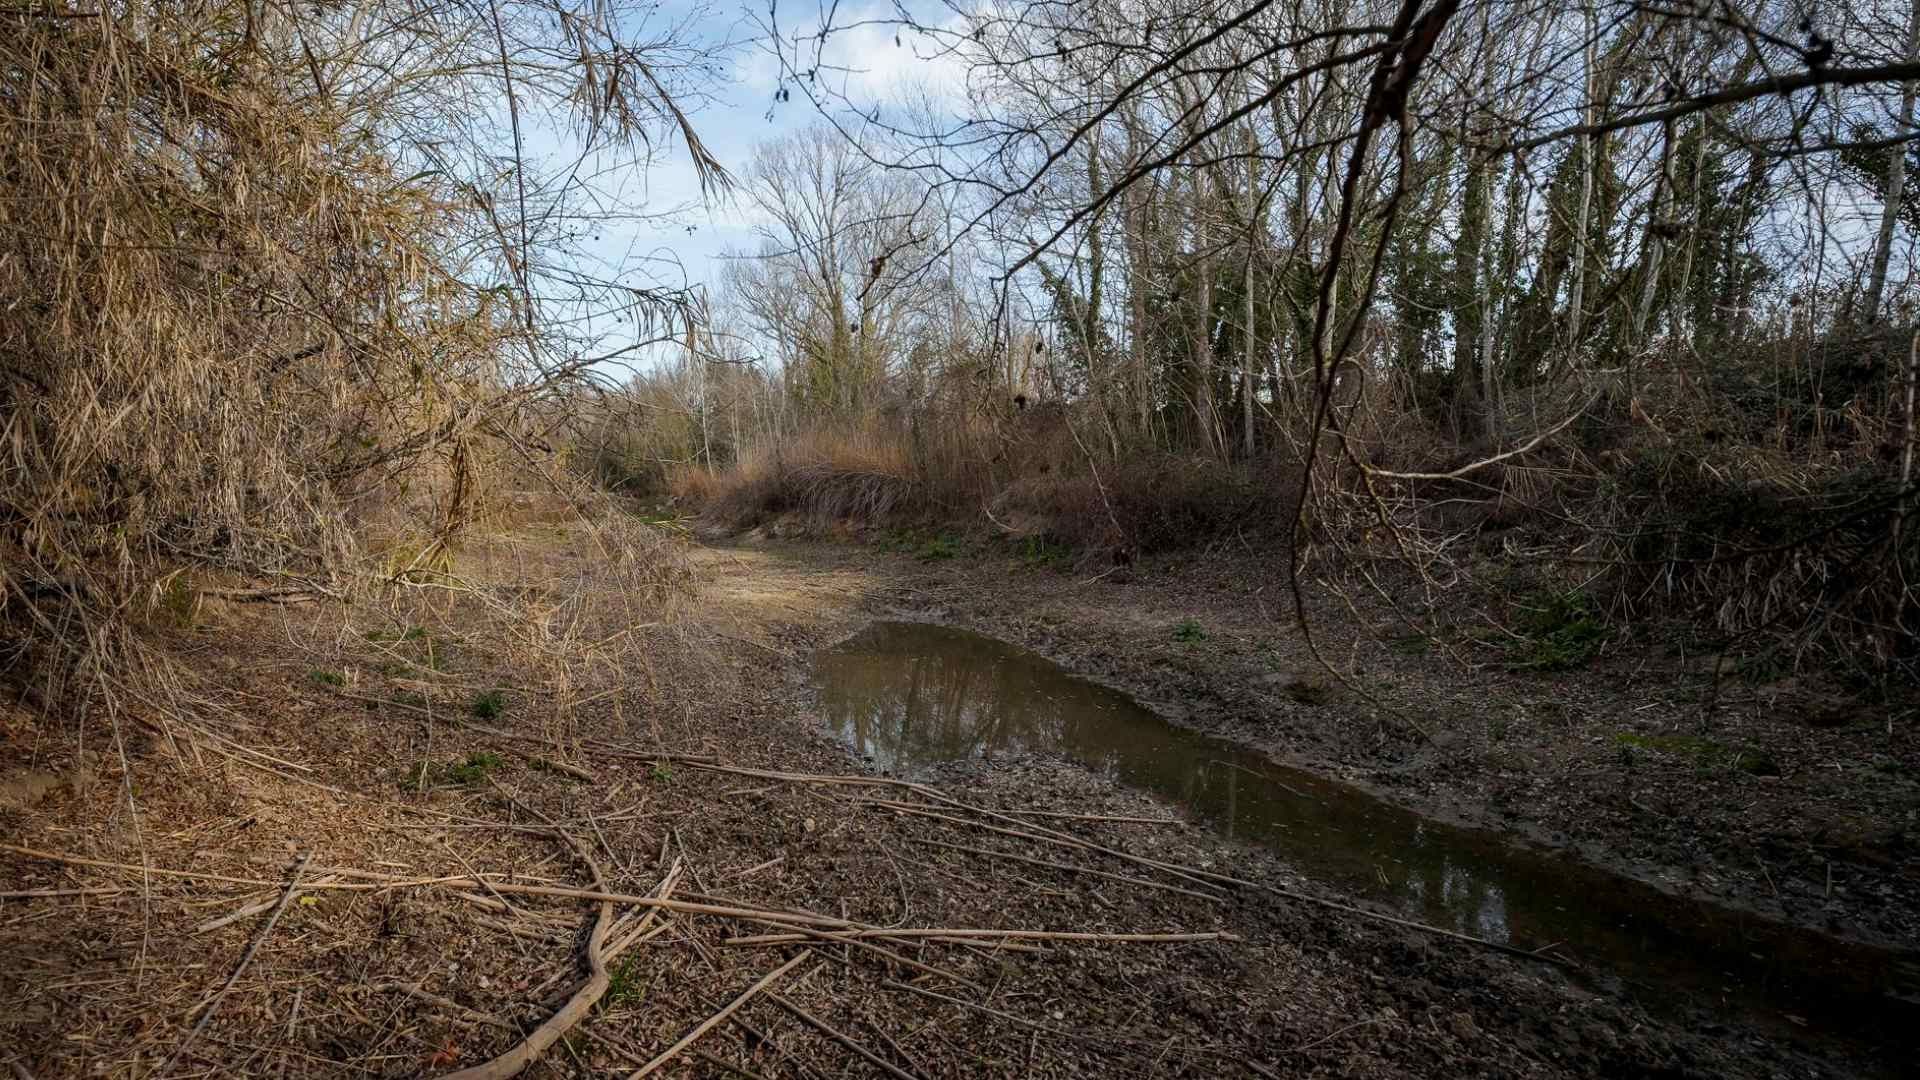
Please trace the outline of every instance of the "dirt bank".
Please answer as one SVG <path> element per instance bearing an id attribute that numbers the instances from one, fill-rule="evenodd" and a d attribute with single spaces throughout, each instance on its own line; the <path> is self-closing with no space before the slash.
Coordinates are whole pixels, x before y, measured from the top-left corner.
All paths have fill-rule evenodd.
<path id="1" fill-rule="evenodd" d="M 411 1076 L 479 1063 L 515 1044 L 589 982 L 584 962 L 597 905 L 538 892 L 583 887 L 699 905 L 647 919 L 645 905 L 613 904 L 608 987 L 585 1019 L 543 1054 L 537 1071 L 573 1075 L 637 1069 L 738 1001 L 739 1009 L 670 1061 L 664 1076 L 1849 1076 L 1898 1068 L 1852 1047 L 1727 1024 L 1702 1011 L 1657 1014 L 1559 969 L 1227 882 L 1306 888 L 1280 862 L 1175 821 L 1164 806 L 1069 765 L 1027 760 L 936 776 L 934 789 L 826 781 L 859 768 L 807 708 L 809 653 L 879 613 L 915 613 L 979 625 L 1190 712 L 1192 723 L 1238 724 L 1296 758 L 1332 763 L 1414 795 L 1444 786 L 1428 755 L 1351 705 L 1253 667 L 1278 638 L 1251 598 L 1151 567 L 1095 582 L 1001 562 L 929 561 L 823 546 L 700 551 L 695 590 L 670 618 L 574 531 L 542 528 L 480 557 L 501 584 L 440 597 L 342 629 L 337 611 L 258 605 L 217 611 L 181 634 L 198 722 L 128 703 L 106 739 L 11 706 L 5 714 L 6 805 L 0 807 L 0 1057 L 36 1076 L 184 1073 Z M 838 919 L 870 927 L 872 949 L 818 939 Z M 798 923 L 813 943 L 741 942 Z M 1198 621 L 1206 648 L 1171 640 L 1182 619 Z M 741 995 L 804 953 L 756 997 Z"/>

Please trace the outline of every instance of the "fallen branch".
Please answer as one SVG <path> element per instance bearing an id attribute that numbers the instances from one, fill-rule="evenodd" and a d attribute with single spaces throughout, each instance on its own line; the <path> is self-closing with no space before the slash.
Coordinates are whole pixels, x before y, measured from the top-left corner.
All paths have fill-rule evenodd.
<path id="1" fill-rule="evenodd" d="M 590 975 L 561 1008 L 511 1049 L 484 1064 L 446 1074 L 443 1080 L 503 1080 L 516 1075 L 541 1057 L 546 1050 L 586 1017 L 612 984 L 604 953 L 605 942 L 613 920 L 612 901 L 601 900 L 586 946 Z M 593 875 L 594 884 L 603 891 L 606 885 L 605 874 L 587 849 L 570 835 L 562 833 Z"/>
<path id="2" fill-rule="evenodd" d="M 667 1064 L 717 1025 L 726 1021 L 732 1014 L 807 958 L 811 952 L 803 949 L 785 963 L 760 979 L 718 1012 L 701 1023 L 672 1046 L 629 1075 L 628 1080 L 641 1080 Z"/>
<path id="3" fill-rule="evenodd" d="M 1224 898 L 1216 894 L 1206 893 L 1132 876 L 1107 872 L 1085 867 L 1006 852 L 949 843 L 934 840 L 914 838 L 909 841 L 922 846 L 941 848 L 1057 869 L 1179 894 L 1219 903 L 1224 902 Z"/>
<path id="4" fill-rule="evenodd" d="M 246 905 L 224 916 L 219 916 L 204 922 L 195 927 L 194 933 L 207 933 L 243 919 L 270 909 L 277 903 L 278 899 L 265 899 Z M 321 885 L 337 880 L 337 876 L 329 874 L 316 879 L 306 887 Z"/>
<path id="5" fill-rule="evenodd" d="M 299 858 L 279 899 L 266 922 L 243 953 L 239 961 L 223 985 L 204 1003 L 198 1020 L 185 1038 L 153 1072 L 154 1076 L 163 1076 L 174 1060 L 187 1050 L 208 1024 L 226 995 L 237 982 L 279 921 L 294 894 L 312 856 L 310 851 Z"/>
<path id="6" fill-rule="evenodd" d="M 1179 819 L 1126 815 L 1110 815 L 1031 810 L 1007 810 L 1008 814 L 1020 817 L 1040 817 L 1084 821 L 1158 825 L 1179 827 L 1185 823 Z"/>
<path id="7" fill-rule="evenodd" d="M 921 1080 L 914 1074 L 906 1071 L 885 1060 L 806 1010 L 795 1004 L 783 996 L 776 993 L 767 995 L 770 1000 L 875 1066 L 899 1080 Z"/>
<path id="8" fill-rule="evenodd" d="M 980 928 L 946 928 L 856 929 L 831 932 L 815 931 L 814 936 L 833 942 L 847 942 L 870 937 L 915 938 L 936 938 L 941 937 L 1085 942 L 1094 943 L 1186 943 L 1210 941 L 1238 942 L 1244 939 L 1230 931 L 1154 933 L 1011 930 Z M 727 945 L 760 945 L 789 943 L 805 940 L 802 935 L 789 933 L 731 938 L 725 941 Z"/>
<path id="9" fill-rule="evenodd" d="M 841 933 L 769 920 L 753 920 L 777 927 L 788 932 L 754 938 L 741 938 L 722 942 L 728 945 L 751 945 L 800 943 L 812 939 L 834 944 L 850 945 L 876 954 L 896 964 L 951 981 L 983 993 L 989 989 L 979 983 L 951 971 L 910 958 L 870 942 L 846 935 L 865 928 L 857 928 Z M 876 928 L 873 935 L 890 938 L 894 936 Z"/>
<path id="10" fill-rule="evenodd" d="M 1199 885 L 1213 884 L 1207 878 L 1221 879 L 1229 883 L 1247 887 L 1259 887 L 1253 883 L 1178 866 L 1127 853 L 1036 825 L 1029 828 L 1013 828 L 990 824 L 936 811 L 919 805 L 891 800 L 863 799 L 862 804 L 961 825 L 1003 835 L 1102 853 L 1135 864 L 1159 870 Z M 961 807 L 994 816 L 1004 817 L 993 812 L 957 804 Z M 1015 824 L 1026 826 L 1030 823 L 1016 821 Z"/>
<path id="11" fill-rule="evenodd" d="M 425 990 L 416 984 L 396 982 L 387 982 L 374 985 L 372 989 L 378 992 L 398 992 L 431 1005 L 459 1019 L 518 1033 L 522 1029 L 512 1023 L 491 1014 L 481 1012 Z"/>

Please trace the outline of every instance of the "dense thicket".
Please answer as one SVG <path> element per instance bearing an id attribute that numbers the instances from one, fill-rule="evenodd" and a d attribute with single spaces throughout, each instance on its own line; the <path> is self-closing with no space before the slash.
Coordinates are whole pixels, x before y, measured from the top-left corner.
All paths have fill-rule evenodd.
<path id="1" fill-rule="evenodd" d="M 633 387 L 634 397 L 676 402 L 623 429 L 607 460 L 697 463 L 680 488 L 737 523 L 785 510 L 936 520 L 1127 550 L 1264 524 L 1302 556 L 1340 544 L 1450 578 L 1480 549 L 1542 564 L 1545 587 L 1601 597 L 1618 614 L 1679 609 L 1721 632 L 1817 646 L 1883 672 L 1912 661 L 1919 563 L 1912 528 L 1913 141 L 1920 13 L 1907 4 L 1779 5 L 1516 4 L 1499 0 L 1199 4 L 1165 0 L 1069 5 L 1009 1 L 897 15 L 884 25 L 769 22 L 786 77 L 783 106 L 815 105 L 822 126 L 765 146 L 747 177 L 765 238 L 720 296 L 714 342 Z M 874 46 L 917 52 L 932 72 L 966 80 L 893 101 L 852 100 L 829 89 Z"/>
<path id="2" fill-rule="evenodd" d="M 628 40 L 640 18 L 618 4 L 241 2 L 184 5 L 117 0 L 99 7 L 27 4 L 0 12 L 0 673 L 51 700 L 73 687 L 110 692 L 143 665 L 132 628 L 209 592 L 248 595 L 338 591 L 351 578 L 396 581 L 444 570 L 447 550 L 508 469 L 539 474 L 537 420 L 588 364 L 578 320 L 610 291 L 560 257 L 577 225 L 578 178 L 532 173 L 519 151 L 532 125 L 604 155 L 686 122 L 669 95 L 698 56 L 670 35 Z M 670 316 L 673 297 L 621 288 L 613 302 L 640 317 Z M 702 170 L 717 177 L 691 133 L 683 132 Z"/>

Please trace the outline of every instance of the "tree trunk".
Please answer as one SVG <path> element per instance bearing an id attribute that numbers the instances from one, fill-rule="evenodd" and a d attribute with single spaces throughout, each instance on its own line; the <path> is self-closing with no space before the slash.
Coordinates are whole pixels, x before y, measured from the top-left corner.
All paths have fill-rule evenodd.
<path id="1" fill-rule="evenodd" d="M 1889 151 L 1889 176 L 1864 305 L 1863 321 L 1869 324 L 1879 321 L 1898 216 L 1905 198 L 1907 143 L 1895 144 Z M 1913 129 L 1918 84 L 1909 80 L 1903 86 L 1898 135 L 1905 135 Z M 1915 0 L 1909 23 L 1906 58 L 1910 63 L 1920 56 L 1920 0 Z"/>

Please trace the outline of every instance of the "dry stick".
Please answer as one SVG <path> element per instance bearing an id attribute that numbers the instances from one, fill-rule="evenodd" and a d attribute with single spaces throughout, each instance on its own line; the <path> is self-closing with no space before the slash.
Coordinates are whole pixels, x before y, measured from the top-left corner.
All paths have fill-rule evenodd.
<path id="1" fill-rule="evenodd" d="M 902 928 L 873 930 L 855 929 L 830 932 L 814 931 L 821 939 L 836 943 L 846 943 L 869 937 L 917 938 L 948 937 L 1105 943 L 1188 943 L 1212 941 L 1242 941 L 1240 935 L 1227 931 L 1156 933 L 1013 930 L 978 928 Z M 789 933 L 738 937 L 725 940 L 726 945 L 752 945 L 781 944 L 804 940 L 802 935 Z"/>
<path id="2" fill-rule="evenodd" d="M 215 917 L 196 926 L 194 933 L 207 933 L 243 919 L 270 909 L 279 901 L 275 899 L 264 899 L 257 902 L 246 905 L 224 916 Z M 323 885 L 337 880 L 337 875 L 327 874 L 315 879 L 308 887 L 315 885 Z"/>
<path id="3" fill-rule="evenodd" d="M 661 1068 L 716 1026 L 724 1021 L 750 1000 L 809 957 L 811 951 L 803 949 L 785 963 L 764 976 L 718 1012 L 704 1021 L 668 1049 L 629 1075 L 628 1080 L 640 1080 Z"/>
<path id="4" fill-rule="evenodd" d="M 163 1075 L 174 1061 L 189 1048 L 208 1024 L 226 995 L 236 983 L 273 930 L 297 890 L 301 877 L 312 857 L 310 850 L 299 858 L 282 894 L 266 922 L 243 953 L 239 961 L 225 982 L 205 1004 L 198 1020 L 185 1038 L 153 1072 L 154 1077 Z"/>
<path id="5" fill-rule="evenodd" d="M 501 893 L 603 901 L 682 913 L 836 927 L 850 926 L 847 920 L 788 912 L 686 902 L 649 896 L 561 886 L 531 885 L 488 879 L 484 884 Z M 149 873 L 154 875 L 261 887 L 283 886 L 285 882 L 155 868 L 62 855 L 0 843 L 0 850 L 56 863 Z M 410 879 L 330 867 L 328 873 L 374 878 L 369 882 L 313 882 L 302 886 L 308 891 L 360 891 L 443 886 L 453 888 L 482 888 L 483 881 L 465 875 Z"/>
<path id="6" fill-rule="evenodd" d="M 763 1075 L 744 1066 L 730 1062 L 706 1051 L 697 1048 L 691 1052 L 694 1057 L 720 1068 L 752 1080 L 768 1080 Z"/>
<path id="7" fill-rule="evenodd" d="M 491 1014 L 481 1012 L 425 990 L 417 984 L 397 982 L 387 982 L 374 985 L 372 989 L 378 992 L 385 991 L 398 992 L 432 1005 L 459 1018 L 517 1033 L 523 1030 L 513 1023 Z"/>
<path id="8" fill-rule="evenodd" d="M 1009 810 L 1005 813 L 1021 817 L 1041 817 L 1084 821 L 1146 824 L 1166 826 L 1182 826 L 1184 822 L 1176 818 L 1161 818 L 1127 815 L 1108 815 L 1030 810 Z"/>
<path id="9" fill-rule="evenodd" d="M 1018 829 L 988 824 L 934 811 L 915 804 L 888 800 L 867 799 L 861 803 L 908 814 L 939 820 L 1009 836 L 1102 853 L 1136 864 L 1160 870 L 1198 885 L 1210 885 L 1209 877 L 1244 886 L 1253 886 L 1249 883 L 1203 871 L 1188 869 L 1127 853 L 1036 825 L 1028 829 Z M 1030 825 L 1025 822 L 1016 822 L 1021 825 Z"/>
<path id="10" fill-rule="evenodd" d="M 121 894 L 130 891 L 127 887 L 114 886 L 77 888 L 28 890 L 0 892 L 0 900 L 12 900 L 57 897 Z"/>
<path id="11" fill-rule="evenodd" d="M 917 1076 L 902 1069 L 880 1057 L 822 1020 L 779 994 L 768 994 L 770 1000 L 855 1053 L 865 1060 L 900 1080 L 920 1080 Z"/>
<path id="12" fill-rule="evenodd" d="M 730 940 L 722 943 L 730 945 L 767 944 L 785 944 L 803 942 L 810 938 L 834 944 L 844 944 L 877 954 L 894 963 L 954 982 L 983 993 L 989 992 L 984 985 L 942 968 L 919 961 L 867 941 L 829 931 L 766 919 L 754 920 L 789 932 L 780 934 Z M 893 937 L 882 930 L 877 936 Z"/>
<path id="13" fill-rule="evenodd" d="M 244 878 L 208 873 L 174 870 L 79 857 L 0 843 L 0 851 L 60 864 L 108 869 L 158 876 L 269 888 L 282 888 L 286 882 L 255 878 Z M 480 887 L 473 879 L 463 876 L 412 879 L 342 868 L 325 868 L 323 876 L 347 876 L 368 879 L 375 883 L 361 884 L 313 881 L 302 886 L 308 890 L 365 890 L 450 884 Z"/>
<path id="14" fill-rule="evenodd" d="M 1190 867 L 1183 867 L 1137 856 L 1036 826 L 1037 832 L 1008 829 L 916 808 L 911 805 L 884 800 L 865 800 L 870 803 L 905 813 L 934 818 L 999 833 L 1055 843 L 1059 845 L 1097 851 L 1131 862 L 1191 878 L 1195 875 L 1368 919 L 1478 946 L 1510 955 L 1563 967 L 1573 966 L 1561 957 L 1531 951 L 1428 924 L 1371 911 L 1317 896 Z"/>
<path id="15" fill-rule="evenodd" d="M 1410 920 L 1361 909 L 1335 901 L 1191 867 L 1184 867 L 1123 852 L 994 811 L 963 803 L 922 784 L 884 778 L 789 773 L 720 765 L 708 759 L 675 759 L 691 767 L 796 782 L 848 786 L 889 786 L 909 789 L 956 808 L 965 809 L 1017 825 L 1028 826 L 1031 831 L 995 827 L 886 800 L 866 800 L 901 812 L 912 813 L 1000 833 L 1095 851 L 1203 884 L 1220 883 L 1254 889 L 1372 920 L 1422 932 L 1561 967 L 1571 966 L 1560 958 Z"/>
<path id="16" fill-rule="evenodd" d="M 1085 867 L 995 850 L 916 838 L 909 841 L 914 844 L 947 849 L 990 857 L 1006 859 L 1044 867 L 1048 867 L 1175 893 L 1218 903 L 1224 902 L 1224 898 L 1215 894 L 1201 892 L 1133 876 L 1107 872 Z"/>
<path id="17" fill-rule="evenodd" d="M 590 976 L 573 994 L 566 1004 L 510 1050 L 481 1065 L 447 1074 L 442 1080 L 502 1080 L 516 1075 L 540 1057 L 548 1048 L 589 1014 L 611 983 L 603 950 L 613 917 L 613 902 L 602 900 L 586 945 Z M 604 890 L 606 883 L 605 875 L 587 848 L 570 835 L 562 832 L 566 839 L 591 872 L 596 886 Z"/>
<path id="18" fill-rule="evenodd" d="M 962 939 L 931 939 L 941 943 L 967 947 L 988 952 L 1009 951 L 1044 953 L 1050 951 L 1043 946 L 1017 945 L 1009 943 L 1001 943 L 990 946 Z M 789 907 L 780 910 L 818 920 L 820 924 L 843 928 L 884 929 L 871 923 L 825 916 L 818 912 L 796 907 Z M 728 899 L 691 891 L 687 895 L 709 900 L 723 900 Z"/>

